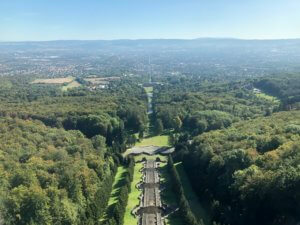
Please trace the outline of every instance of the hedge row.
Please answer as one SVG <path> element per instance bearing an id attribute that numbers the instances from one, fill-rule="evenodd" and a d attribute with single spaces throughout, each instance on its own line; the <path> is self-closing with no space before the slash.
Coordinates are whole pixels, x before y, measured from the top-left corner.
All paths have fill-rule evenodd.
<path id="1" fill-rule="evenodd" d="M 124 219 L 125 210 L 127 205 L 128 200 L 128 196 L 131 190 L 131 182 L 133 181 L 134 167 L 134 160 L 131 158 L 127 158 L 129 159 L 124 160 L 123 164 L 127 167 L 127 170 L 123 179 L 123 183 L 120 189 L 118 202 L 112 205 L 108 210 L 107 216 L 107 220 L 103 222 L 103 225 L 123 225 Z"/>
<path id="2" fill-rule="evenodd" d="M 172 179 L 173 185 L 173 190 L 176 194 L 177 197 L 178 195 L 179 207 L 179 212 L 184 220 L 184 224 L 189 225 L 204 225 L 203 221 L 198 221 L 194 215 L 186 198 L 184 194 L 184 192 L 180 178 L 178 173 L 174 165 L 173 161 L 172 156 L 169 156 L 168 163 L 168 169 Z"/>

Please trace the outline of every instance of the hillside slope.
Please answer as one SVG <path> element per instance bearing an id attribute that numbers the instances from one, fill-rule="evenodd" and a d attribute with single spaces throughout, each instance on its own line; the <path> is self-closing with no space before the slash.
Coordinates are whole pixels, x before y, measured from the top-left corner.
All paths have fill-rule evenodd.
<path id="1" fill-rule="evenodd" d="M 230 128 L 209 132 L 196 137 L 193 144 L 187 148 L 178 149 L 178 155 L 183 155 L 184 166 L 196 192 L 200 196 L 206 196 L 212 207 L 214 220 L 229 224 L 295 224 L 299 219 L 300 197 L 299 193 L 300 183 L 300 111 L 274 113 L 272 116 L 259 118 L 249 121 L 236 123 Z"/>
<path id="2" fill-rule="evenodd" d="M 95 224 L 103 212 L 110 193 L 111 184 L 115 170 L 115 164 L 113 159 L 106 153 L 105 143 L 105 139 L 98 137 L 90 140 L 86 138 L 78 131 L 66 131 L 62 129 L 50 128 L 37 121 L 23 120 L 7 118 L 0 118 L 0 211 L 7 225 L 36 224 L 44 225 L 49 224 Z"/>

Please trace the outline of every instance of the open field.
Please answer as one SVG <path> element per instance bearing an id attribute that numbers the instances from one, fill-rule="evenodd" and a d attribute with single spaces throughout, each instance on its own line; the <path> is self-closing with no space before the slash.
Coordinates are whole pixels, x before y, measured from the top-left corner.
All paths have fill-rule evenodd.
<path id="1" fill-rule="evenodd" d="M 184 190 L 184 194 L 189 203 L 190 206 L 192 211 L 197 218 L 197 219 L 201 220 L 202 219 L 205 224 L 210 224 L 210 220 L 209 216 L 203 207 L 200 203 L 198 198 L 193 189 L 189 181 L 185 171 L 181 162 L 174 164 L 178 173 Z"/>
<path id="2" fill-rule="evenodd" d="M 273 96 L 268 95 L 264 93 L 256 93 L 255 95 L 260 98 L 263 98 L 267 100 L 271 101 L 275 103 L 278 103 L 279 105 L 280 101 L 278 98 L 277 98 Z"/>
<path id="3" fill-rule="evenodd" d="M 72 82 L 66 85 L 62 86 L 62 90 L 65 91 L 69 90 L 70 89 L 79 87 L 82 85 L 80 83 L 76 81 L 72 81 Z"/>
<path id="4" fill-rule="evenodd" d="M 126 172 L 126 168 L 122 167 L 124 166 L 119 166 L 121 167 L 118 167 L 117 172 L 114 179 L 114 182 L 112 186 L 112 191 L 110 195 L 110 197 L 106 210 L 112 205 L 118 202 L 119 192 L 124 180 L 124 176 Z M 104 221 L 106 218 L 106 214 L 104 214 L 103 218 L 99 221 Z"/>
<path id="5" fill-rule="evenodd" d="M 141 146 L 161 146 L 161 147 L 165 146 L 169 146 L 168 141 L 168 136 L 166 135 L 161 135 L 159 136 L 155 136 L 147 138 L 144 138 L 141 142 L 137 142 L 136 145 L 136 146 L 140 147 Z"/>
<path id="6" fill-rule="evenodd" d="M 90 78 L 85 78 L 84 80 L 89 82 L 93 84 L 108 84 L 110 80 L 111 81 L 114 80 L 118 80 L 121 78 L 119 77 L 100 77 L 102 78 L 98 77 L 92 77 Z"/>
<path id="7" fill-rule="evenodd" d="M 141 191 L 136 188 L 136 186 L 141 180 L 142 174 L 140 171 L 141 168 L 142 170 L 143 164 L 141 163 L 137 163 L 134 168 L 134 172 L 133 181 L 131 184 L 131 191 L 129 194 L 128 198 L 128 202 L 127 206 L 125 210 L 124 221 L 124 225 L 133 225 L 138 224 L 138 219 L 134 217 L 131 213 L 132 210 L 140 203 L 139 198 Z"/>
<path id="8" fill-rule="evenodd" d="M 43 79 L 37 79 L 32 82 L 32 84 L 53 84 L 62 85 L 62 91 L 66 91 L 73 88 L 80 87 L 81 85 L 80 83 L 76 81 L 74 77 L 69 77 L 65 78 L 61 78 Z"/>
<path id="9" fill-rule="evenodd" d="M 32 84 L 59 84 L 70 83 L 75 79 L 72 77 L 68 77 L 64 78 L 59 78 L 43 79 L 37 79 L 32 82 Z"/>
<path id="10" fill-rule="evenodd" d="M 152 93 L 153 91 L 153 87 L 144 87 L 144 88 L 147 94 L 148 93 Z"/>

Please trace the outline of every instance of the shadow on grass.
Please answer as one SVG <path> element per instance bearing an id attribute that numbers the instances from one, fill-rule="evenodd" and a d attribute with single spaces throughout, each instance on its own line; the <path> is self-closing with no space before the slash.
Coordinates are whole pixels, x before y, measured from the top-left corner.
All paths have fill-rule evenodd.
<path id="1" fill-rule="evenodd" d="M 205 224 L 211 224 L 211 218 L 208 204 L 197 196 L 193 189 L 188 177 L 186 173 L 182 163 L 175 163 L 175 167 L 179 175 L 181 181 L 185 196 L 188 201 L 192 211 L 196 217 L 200 222 L 201 218 Z"/>
<path id="2" fill-rule="evenodd" d="M 125 184 L 126 186 L 126 177 L 127 171 L 124 171 L 118 181 L 113 185 L 112 190 L 113 194 L 110 195 L 110 199 L 115 199 L 115 201 L 107 207 L 104 215 L 103 220 L 104 221 L 108 219 L 109 219 L 112 214 L 112 212 L 114 208 L 118 201 L 118 198 L 120 194 L 121 186 L 122 188 Z"/>
<path id="3" fill-rule="evenodd" d="M 119 196 L 121 187 L 125 185 L 126 185 L 126 178 L 125 180 L 127 172 L 126 171 L 124 172 L 123 173 L 119 181 L 114 185 L 112 190 L 117 189 L 117 191 L 114 191 L 116 192 L 112 195 L 110 196 L 114 198 Z"/>

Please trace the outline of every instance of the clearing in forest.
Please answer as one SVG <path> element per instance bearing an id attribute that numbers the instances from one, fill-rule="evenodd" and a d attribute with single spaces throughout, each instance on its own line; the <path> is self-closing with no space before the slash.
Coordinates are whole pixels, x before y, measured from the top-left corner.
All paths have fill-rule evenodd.
<path id="1" fill-rule="evenodd" d="M 73 88 L 80 87 L 81 85 L 80 83 L 76 81 L 74 77 L 68 77 L 64 78 L 59 78 L 41 79 L 37 79 L 32 82 L 32 84 L 47 84 L 62 85 L 61 89 L 63 90 L 61 91 L 66 91 Z"/>
<path id="2" fill-rule="evenodd" d="M 145 138 L 140 142 L 137 142 L 136 145 L 137 147 L 148 146 L 157 146 L 162 147 L 166 146 L 167 147 L 169 146 L 168 139 L 168 135 L 158 135 L 160 136 L 156 136 Z"/>
<path id="3" fill-rule="evenodd" d="M 74 81 L 74 77 L 67 77 L 65 78 L 57 78 L 41 79 L 37 79 L 32 82 L 32 84 L 57 84 L 72 83 L 70 82 Z"/>
<path id="4" fill-rule="evenodd" d="M 153 91 L 153 87 L 152 86 L 150 87 L 144 87 L 146 93 L 152 93 Z"/>
<path id="5" fill-rule="evenodd" d="M 262 98 L 272 102 L 276 104 L 280 104 L 280 100 L 277 98 L 273 96 L 269 95 L 266 95 L 268 94 L 261 92 L 256 93 L 255 94 L 258 98 Z"/>
<path id="6" fill-rule="evenodd" d="M 120 80 L 120 77 L 92 77 L 90 78 L 85 78 L 84 80 L 91 83 L 95 85 L 98 84 L 107 84 L 111 81 L 116 80 Z"/>
<path id="7" fill-rule="evenodd" d="M 80 83 L 74 80 L 75 81 L 73 81 L 70 83 L 66 85 L 63 85 L 62 90 L 65 91 L 69 90 L 70 89 L 79 87 L 82 85 Z"/>

